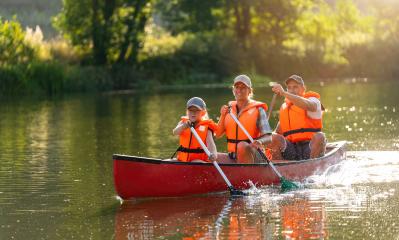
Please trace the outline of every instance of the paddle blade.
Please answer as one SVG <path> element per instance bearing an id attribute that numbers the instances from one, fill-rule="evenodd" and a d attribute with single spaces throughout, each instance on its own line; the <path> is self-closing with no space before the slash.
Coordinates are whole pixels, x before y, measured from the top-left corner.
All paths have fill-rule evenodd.
<path id="1" fill-rule="evenodd" d="M 284 192 L 285 192 L 297 189 L 299 188 L 299 186 L 293 182 L 292 182 L 288 180 L 283 177 L 280 178 L 281 187 L 281 191 Z"/>
<path id="2" fill-rule="evenodd" d="M 248 194 L 240 190 L 236 189 L 232 187 L 229 187 L 230 193 L 232 197 L 236 197 L 247 196 Z"/>

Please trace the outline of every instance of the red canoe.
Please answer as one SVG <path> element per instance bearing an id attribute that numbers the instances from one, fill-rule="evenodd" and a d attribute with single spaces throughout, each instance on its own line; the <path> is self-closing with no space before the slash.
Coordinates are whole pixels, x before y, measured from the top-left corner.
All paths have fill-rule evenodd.
<path id="1" fill-rule="evenodd" d="M 159 159 L 113 154 L 114 168 L 114 183 L 117 194 L 123 199 L 147 197 L 173 197 L 226 191 L 228 190 L 225 182 L 215 168 L 212 163 L 191 163 L 172 161 L 164 161 Z M 328 167 L 337 163 L 345 158 L 345 141 L 341 141 L 327 144 L 327 154 L 320 158 L 297 161 L 279 161 L 274 164 L 277 169 L 286 179 L 296 181 L 302 181 L 309 176 L 323 173 Z M 238 189 L 248 189 L 250 186 L 250 181 L 257 186 L 270 185 L 279 183 L 279 179 L 267 163 L 260 163 L 258 164 L 220 164 L 220 166 L 234 187 Z"/>

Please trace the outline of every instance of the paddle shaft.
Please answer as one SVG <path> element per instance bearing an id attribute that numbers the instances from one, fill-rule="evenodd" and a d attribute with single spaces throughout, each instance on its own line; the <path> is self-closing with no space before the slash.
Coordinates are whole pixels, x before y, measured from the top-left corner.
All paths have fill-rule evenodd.
<path id="1" fill-rule="evenodd" d="M 252 144 L 254 141 L 254 140 L 250 135 L 248 132 L 237 118 L 233 113 L 229 112 L 230 115 L 237 124 L 245 134 L 251 142 Z M 257 149 L 257 150 L 260 154 L 269 164 L 273 170 L 279 178 L 282 178 L 282 176 L 275 167 L 273 163 L 267 158 L 261 150 Z"/>
<path id="2" fill-rule="evenodd" d="M 190 129 L 192 133 L 195 137 L 205 152 L 210 158 L 211 154 L 209 150 L 201 139 L 200 137 L 193 127 L 191 125 Z M 227 185 L 228 185 L 229 189 L 234 189 L 231 183 L 226 176 L 216 161 L 212 161 L 213 164 L 216 168 L 220 174 L 223 178 Z"/>
<path id="3" fill-rule="evenodd" d="M 272 98 L 271 103 L 269 108 L 269 112 L 267 118 L 269 120 L 271 116 L 272 112 L 272 110 L 274 107 L 276 101 L 277 95 L 278 94 L 274 94 Z"/>

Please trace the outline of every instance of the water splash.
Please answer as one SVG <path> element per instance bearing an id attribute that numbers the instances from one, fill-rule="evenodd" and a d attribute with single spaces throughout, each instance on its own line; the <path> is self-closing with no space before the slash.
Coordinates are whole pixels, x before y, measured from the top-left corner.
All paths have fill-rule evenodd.
<path id="1" fill-rule="evenodd" d="M 347 153 L 347 159 L 336 165 L 330 167 L 321 175 L 313 175 L 306 179 L 305 186 L 310 187 L 346 186 L 350 186 L 354 184 L 385 183 L 384 182 L 399 182 L 399 151 L 355 151 Z"/>

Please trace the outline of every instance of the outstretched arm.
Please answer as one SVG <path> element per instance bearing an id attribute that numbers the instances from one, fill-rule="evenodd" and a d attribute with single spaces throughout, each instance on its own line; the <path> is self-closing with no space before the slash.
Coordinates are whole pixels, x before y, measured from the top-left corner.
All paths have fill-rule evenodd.
<path id="1" fill-rule="evenodd" d="M 295 105 L 305 110 L 313 112 L 317 111 L 317 103 L 314 102 L 310 100 L 297 95 L 292 94 L 287 91 L 285 91 L 283 87 L 279 84 L 275 84 L 272 88 L 273 92 L 288 99 L 289 100 Z"/>

